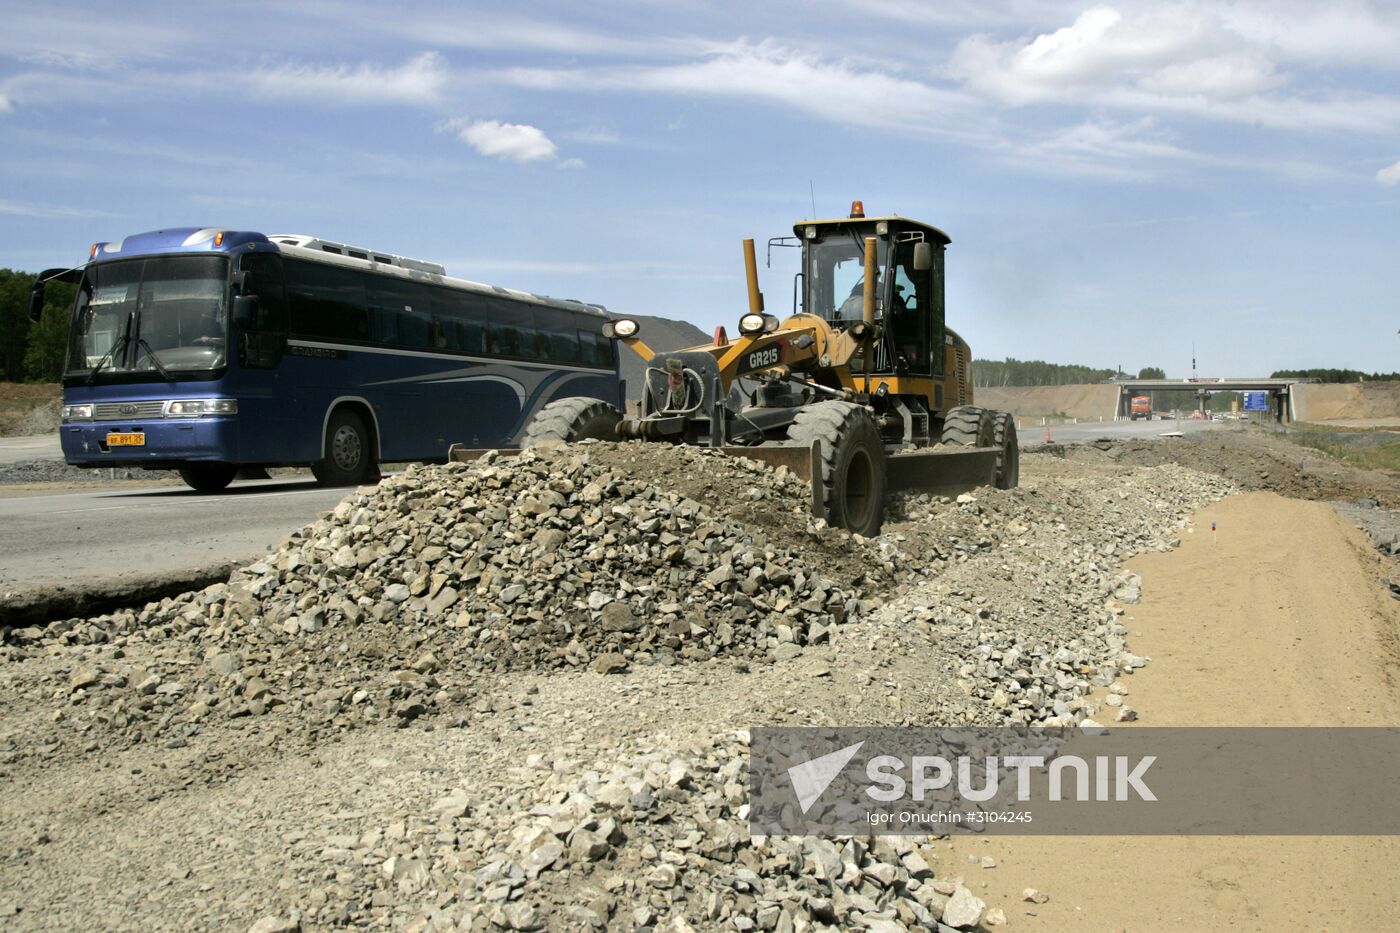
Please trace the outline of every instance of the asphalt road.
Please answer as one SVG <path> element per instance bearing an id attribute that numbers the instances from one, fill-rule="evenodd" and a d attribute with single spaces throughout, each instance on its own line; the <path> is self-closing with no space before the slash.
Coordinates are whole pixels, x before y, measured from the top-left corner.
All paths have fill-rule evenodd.
<path id="1" fill-rule="evenodd" d="M 58 433 L 41 435 L 0 438 L 0 465 L 35 460 L 62 460 L 63 456 Z"/>
<path id="2" fill-rule="evenodd" d="M 135 582 L 187 575 L 222 564 L 253 558 L 340 501 L 351 490 L 319 487 L 312 480 L 275 480 L 239 482 L 220 495 L 199 494 L 182 486 L 123 488 L 107 484 L 99 490 L 5 497 L 0 486 L 0 599 L 22 602 L 58 592 L 84 591 L 97 585 L 110 590 Z"/>
<path id="3" fill-rule="evenodd" d="M 1128 438 L 1153 438 L 1169 432 L 1179 432 L 1186 434 L 1238 426 L 1233 422 L 1220 423 L 1202 420 L 1170 420 L 1097 422 L 1051 425 L 1049 429 L 1051 442 L 1064 444 L 1085 443 L 1104 437 L 1117 439 Z M 1046 428 L 1033 421 L 1026 426 L 1018 429 L 1018 440 L 1022 447 L 1039 445 L 1045 442 Z"/>

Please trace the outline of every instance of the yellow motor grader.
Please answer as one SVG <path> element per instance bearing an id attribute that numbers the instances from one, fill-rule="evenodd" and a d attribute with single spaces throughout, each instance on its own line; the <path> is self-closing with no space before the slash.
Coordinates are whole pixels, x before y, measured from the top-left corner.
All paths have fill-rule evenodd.
<path id="1" fill-rule="evenodd" d="M 604 324 L 604 332 L 648 361 L 635 410 L 625 415 L 607 402 L 589 398 L 564 398 L 542 408 L 526 428 L 523 446 L 589 438 L 657 441 L 707 446 L 789 468 L 812 483 L 812 511 L 833 525 L 871 536 L 880 529 L 885 492 L 906 488 L 951 493 L 980 485 L 1015 486 L 1019 480 L 1016 425 L 1011 414 L 974 407 L 969 375 L 970 349 L 944 322 L 944 250 L 950 238 L 936 227 L 898 216 L 866 217 L 858 200 L 847 218 L 796 223 L 793 237 L 774 238 L 768 246 L 801 246 L 803 266 L 795 284 L 793 313 L 783 320 L 766 313 L 759 288 L 753 240 L 743 241 L 750 308 L 738 321 L 739 338 L 730 341 L 720 331 L 713 344 L 671 352 L 655 352 L 646 345 L 638 322 L 623 317 Z"/>

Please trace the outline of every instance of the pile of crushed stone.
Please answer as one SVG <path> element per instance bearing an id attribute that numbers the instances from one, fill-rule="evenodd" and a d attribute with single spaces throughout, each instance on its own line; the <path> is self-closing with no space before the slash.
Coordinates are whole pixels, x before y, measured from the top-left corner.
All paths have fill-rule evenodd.
<path id="1" fill-rule="evenodd" d="M 512 459 L 490 455 L 473 464 L 414 468 L 347 497 L 334 511 L 291 536 L 277 551 L 235 572 L 229 582 L 136 610 L 17 631 L 15 654 L 44 650 L 42 644 L 143 644 L 151 649 L 138 664 L 122 656 L 69 669 L 62 693 L 124 736 L 180 738 L 212 720 L 290 712 L 331 728 L 383 720 L 402 723 L 469 698 L 480 673 L 589 667 L 603 673 L 725 656 L 761 663 L 795 655 L 865 609 L 855 590 L 831 581 L 791 548 L 677 491 L 668 490 L 594 456 L 604 445 L 527 451 Z M 688 451 L 712 478 L 750 507 L 762 502 L 808 534 L 804 484 L 790 474 L 710 452 Z"/>

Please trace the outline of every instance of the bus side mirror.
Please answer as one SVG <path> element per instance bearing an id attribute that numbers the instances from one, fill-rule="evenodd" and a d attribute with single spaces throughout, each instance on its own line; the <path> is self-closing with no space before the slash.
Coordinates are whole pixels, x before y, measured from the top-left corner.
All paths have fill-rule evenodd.
<path id="1" fill-rule="evenodd" d="M 933 267 L 933 257 L 931 244 L 925 241 L 914 244 L 913 264 L 916 271 L 930 271 Z"/>
<path id="2" fill-rule="evenodd" d="M 233 300 L 232 309 L 232 318 L 235 324 L 244 329 L 250 328 L 255 321 L 258 304 L 256 295 L 240 295 Z"/>
<path id="3" fill-rule="evenodd" d="M 43 283 L 40 281 L 35 284 L 31 292 L 29 308 L 29 317 L 32 322 L 36 324 L 40 322 L 43 310 L 45 297 L 45 291 Z"/>

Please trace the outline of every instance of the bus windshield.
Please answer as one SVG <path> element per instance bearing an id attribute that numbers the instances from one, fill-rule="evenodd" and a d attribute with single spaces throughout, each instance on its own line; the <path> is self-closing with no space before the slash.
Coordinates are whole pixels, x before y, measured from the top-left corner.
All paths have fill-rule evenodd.
<path id="1" fill-rule="evenodd" d="M 213 370 L 225 365 L 228 330 L 226 299 L 228 288 L 228 262 L 225 256 L 202 255 L 166 257 L 110 262 L 88 268 L 78 289 L 67 368 L 70 374 L 101 372 L 128 375 L 145 372 L 161 377 L 174 370 Z"/>

